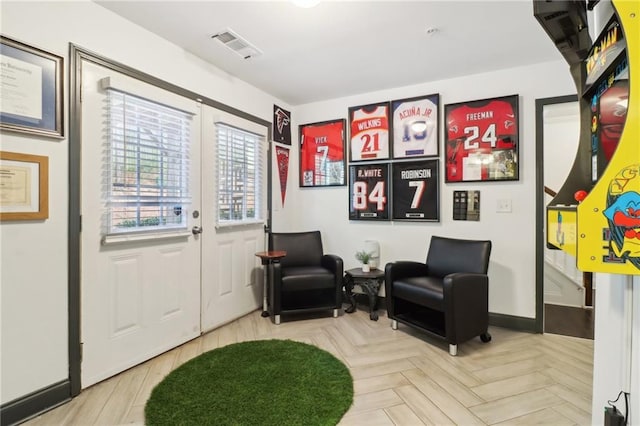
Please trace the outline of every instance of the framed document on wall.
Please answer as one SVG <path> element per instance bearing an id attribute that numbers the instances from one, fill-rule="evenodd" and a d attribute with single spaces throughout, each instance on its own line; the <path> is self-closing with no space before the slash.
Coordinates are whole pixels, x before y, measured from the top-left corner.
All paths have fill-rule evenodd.
<path id="1" fill-rule="evenodd" d="M 0 47 L 0 60 L 1 64 L 0 83 L 0 129 L 23 133 L 60 138 L 64 137 L 63 126 L 63 102 L 62 98 L 63 58 L 2 36 Z"/>
<path id="2" fill-rule="evenodd" d="M 345 154 L 345 119 L 338 119 L 329 121 L 307 124 L 299 126 L 300 142 L 300 166 L 299 187 L 334 186 L 345 185 L 345 169 L 346 165 Z"/>
<path id="3" fill-rule="evenodd" d="M 389 191 L 389 164 L 360 164 L 349 166 L 349 220 L 390 220 Z"/>
<path id="4" fill-rule="evenodd" d="M 2 179 L 0 186 L 0 221 L 15 220 L 42 220 L 48 218 L 48 157 L 28 154 L 0 151 L 0 175 Z"/>
<path id="5" fill-rule="evenodd" d="M 350 161 L 354 162 L 368 160 L 381 160 L 389 158 L 389 146 L 390 142 L 389 131 L 389 103 L 387 102 L 373 104 L 354 107 L 349 107 L 350 149 Z"/>
<path id="6" fill-rule="evenodd" d="M 393 220 L 439 221 L 439 194 L 438 159 L 415 161 L 397 162 L 392 165 L 393 214 Z"/>
<path id="7" fill-rule="evenodd" d="M 518 95 L 517 95 L 445 105 L 446 141 L 445 179 L 447 183 L 455 182 L 519 180 L 519 172 L 518 156 L 519 132 Z"/>
<path id="8" fill-rule="evenodd" d="M 438 156 L 439 138 L 438 124 L 439 120 L 439 93 L 425 96 L 391 101 L 393 137 L 393 158 L 404 158 Z"/>

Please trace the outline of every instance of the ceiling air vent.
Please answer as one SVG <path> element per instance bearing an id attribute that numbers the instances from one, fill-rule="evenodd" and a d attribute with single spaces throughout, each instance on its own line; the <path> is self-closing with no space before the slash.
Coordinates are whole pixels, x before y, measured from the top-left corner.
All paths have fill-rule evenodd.
<path id="1" fill-rule="evenodd" d="M 212 38 L 218 40 L 228 48 L 233 51 L 244 59 L 254 58 L 261 55 L 262 53 L 259 49 L 251 44 L 236 33 L 229 29 L 225 30 L 212 36 Z"/>

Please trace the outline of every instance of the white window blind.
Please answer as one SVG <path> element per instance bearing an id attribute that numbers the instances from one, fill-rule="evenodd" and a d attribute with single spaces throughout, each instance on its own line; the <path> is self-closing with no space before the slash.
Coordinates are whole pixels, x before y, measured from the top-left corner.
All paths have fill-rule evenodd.
<path id="1" fill-rule="evenodd" d="M 217 225 L 226 225 L 254 223 L 264 220 L 261 207 L 264 163 L 261 154 L 261 146 L 264 140 L 262 136 L 221 123 L 216 123 L 217 145 L 217 204 Z"/>
<path id="2" fill-rule="evenodd" d="M 190 139 L 191 114 L 121 91 L 108 89 L 107 142 L 108 148 L 105 152 L 107 157 L 108 171 L 106 190 L 106 234 L 183 228 L 187 226 L 186 211 L 191 199 L 189 187 L 190 163 Z"/>

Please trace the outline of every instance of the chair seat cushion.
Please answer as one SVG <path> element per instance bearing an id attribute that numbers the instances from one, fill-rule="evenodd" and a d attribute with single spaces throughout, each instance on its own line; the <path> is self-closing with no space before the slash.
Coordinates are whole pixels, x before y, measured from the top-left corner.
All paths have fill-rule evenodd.
<path id="1" fill-rule="evenodd" d="M 328 270 L 322 267 L 316 266 L 308 267 L 291 267 L 282 269 L 282 291 L 286 292 L 333 288 L 337 287 L 334 275 Z"/>
<path id="2" fill-rule="evenodd" d="M 393 293 L 394 297 L 403 299 L 419 305 L 440 311 L 444 311 L 443 280 L 435 277 L 414 277 L 410 278 L 405 278 L 393 282 Z"/>

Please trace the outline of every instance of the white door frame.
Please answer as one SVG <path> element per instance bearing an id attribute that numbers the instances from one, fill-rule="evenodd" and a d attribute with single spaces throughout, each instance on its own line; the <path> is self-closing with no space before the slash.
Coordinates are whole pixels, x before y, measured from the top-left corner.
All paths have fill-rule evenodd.
<path id="1" fill-rule="evenodd" d="M 102 56 L 71 43 L 70 52 L 69 135 L 69 206 L 68 229 L 68 305 L 69 381 L 60 386 L 55 398 L 58 403 L 81 393 L 81 366 L 82 354 L 80 326 L 81 321 L 80 274 L 80 234 L 82 223 L 80 212 L 80 186 L 81 168 L 80 153 L 82 148 L 81 127 L 82 123 L 81 110 L 82 83 L 81 64 L 83 60 L 94 62 L 110 69 L 191 99 L 199 100 L 204 104 L 247 119 L 268 127 L 268 137 L 269 145 L 267 169 L 267 218 L 265 232 L 270 232 L 272 212 L 272 162 L 271 146 L 272 128 L 270 122 L 207 97 L 183 88 Z"/>

